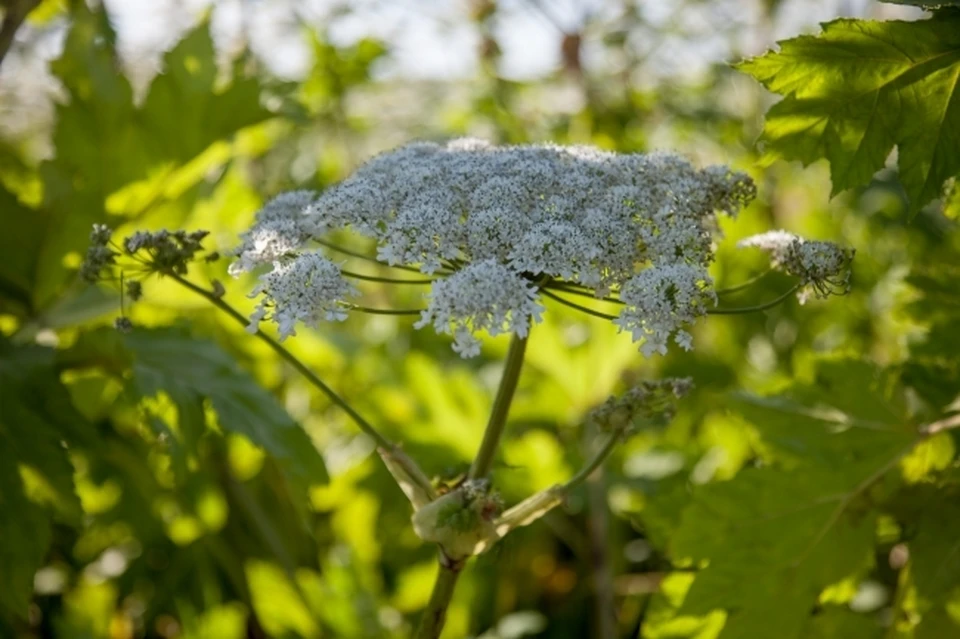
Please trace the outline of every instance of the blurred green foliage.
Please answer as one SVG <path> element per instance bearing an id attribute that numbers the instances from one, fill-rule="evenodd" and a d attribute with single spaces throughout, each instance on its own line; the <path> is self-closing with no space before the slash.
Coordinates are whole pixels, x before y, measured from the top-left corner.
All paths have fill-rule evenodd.
<path id="1" fill-rule="evenodd" d="M 695 351 L 646 360 L 606 322 L 552 307 L 534 333 L 494 479 L 508 505 L 570 476 L 590 451 L 580 420 L 587 410 L 637 378 L 691 376 L 698 385 L 668 429 L 634 435 L 615 454 L 604 473 L 539 523 L 520 529 L 468 568 L 456 592 L 444 637 L 595 637 L 598 616 L 609 612 L 598 565 L 609 571 L 618 637 L 671 638 L 944 638 L 960 636 L 960 528 L 957 430 L 921 431 L 960 408 L 960 243 L 957 187 L 943 205 L 922 207 L 957 168 L 955 151 L 915 138 L 922 160 L 878 173 L 899 129 L 887 122 L 870 158 L 837 181 L 837 163 L 869 137 L 858 101 L 837 125 L 839 147 L 825 137 L 784 155 L 808 162 L 827 155 L 839 196 L 831 200 L 827 170 L 778 162 L 759 170 L 753 146 L 767 101 L 762 88 L 724 64 L 693 84 L 635 81 L 645 61 L 623 45 L 630 34 L 650 28 L 630 2 L 609 23 L 598 21 L 557 37 L 564 64 L 555 75 L 521 83 L 499 76 L 494 2 L 473 13 L 483 43 L 479 78 L 436 85 L 374 79 L 374 67 L 391 53 L 382 41 L 336 45 L 323 33 L 308 33 L 314 64 L 302 82 L 277 81 L 248 52 L 220 65 L 204 21 L 170 49 L 141 99 L 121 70 L 108 16 L 81 3 L 44 2 L 32 19 L 65 24 L 64 50 L 51 67 L 63 90 L 51 132 L 53 155 L 38 163 L 10 141 L 0 158 L 0 636 L 92 638 L 405 637 L 426 603 L 436 570 L 435 549 L 419 542 L 410 526 L 410 509 L 363 435 L 276 356 L 199 299 L 165 281 L 149 280 L 147 300 L 125 311 L 139 328 L 124 336 L 107 327 L 122 305 L 116 289 L 84 287 L 75 275 L 90 227 L 210 229 L 209 246 L 228 250 L 264 198 L 291 187 L 323 188 L 377 150 L 414 138 L 477 134 L 501 141 L 552 140 L 635 152 L 668 145 L 702 162 L 730 163 L 754 172 L 761 196 L 739 219 L 725 221 L 713 273 L 719 287 L 736 285 L 764 269 L 763 257 L 735 249 L 736 239 L 776 226 L 859 249 L 851 294 L 799 307 L 793 302 L 749 316 L 711 318 L 696 327 Z M 460 361 L 436 335 L 413 331 L 408 319 L 380 316 L 301 333 L 288 347 L 442 481 L 464 472 L 479 443 L 506 343 L 492 339 L 478 360 Z M 595 73 L 579 58 L 584 40 L 625 61 L 619 73 Z M 801 88 L 842 100 L 840 79 L 868 80 L 859 63 Z M 774 297 L 784 286 L 775 274 L 735 296 L 745 304 Z M 225 280 L 223 261 L 194 267 L 196 281 Z M 248 310 L 248 281 L 227 286 L 226 300 Z M 770 113 L 767 137 L 785 109 L 805 97 L 795 92 Z M 436 93 L 457 92 L 465 99 L 433 109 Z M 399 98 L 416 118 L 390 117 Z M 386 300 L 388 293 L 370 283 L 364 294 Z M 925 119 L 937 106 L 916 94 Z M 904 114 L 897 126 L 931 127 Z"/>

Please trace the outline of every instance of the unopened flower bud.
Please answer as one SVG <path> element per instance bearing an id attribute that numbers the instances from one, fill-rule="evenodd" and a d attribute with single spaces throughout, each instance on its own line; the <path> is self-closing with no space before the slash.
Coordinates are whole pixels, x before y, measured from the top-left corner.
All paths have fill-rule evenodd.
<path id="1" fill-rule="evenodd" d="M 142 297 L 143 293 L 141 281 L 136 280 L 130 280 L 125 283 L 125 295 L 133 302 L 138 302 Z"/>
<path id="2" fill-rule="evenodd" d="M 677 400 L 688 392 L 692 386 L 689 378 L 671 378 L 657 381 L 644 381 L 618 396 L 612 396 L 589 414 L 588 420 L 602 430 L 614 432 L 629 432 L 635 427 L 643 425 L 658 425 L 670 420 L 675 412 Z"/>
<path id="3" fill-rule="evenodd" d="M 133 325 L 130 319 L 126 317 L 119 317 L 114 320 L 114 328 L 118 331 L 122 333 L 127 333 L 131 332 L 133 328 Z"/>

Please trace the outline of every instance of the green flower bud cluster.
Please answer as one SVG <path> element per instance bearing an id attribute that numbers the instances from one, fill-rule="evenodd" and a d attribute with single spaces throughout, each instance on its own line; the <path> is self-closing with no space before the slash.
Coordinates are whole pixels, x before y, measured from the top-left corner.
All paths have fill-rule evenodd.
<path id="1" fill-rule="evenodd" d="M 120 253 L 109 246 L 112 231 L 106 226 L 101 224 L 95 224 L 90 235 L 90 244 L 80 269 L 80 277 L 88 282 L 95 282 L 99 280 L 103 270 L 114 265 Z"/>
<path id="2" fill-rule="evenodd" d="M 114 269 L 120 267 L 121 315 L 115 323 L 115 327 L 123 333 L 133 329 L 130 320 L 123 315 L 123 301 L 137 302 L 143 297 L 143 288 L 141 279 L 152 273 L 186 275 L 189 263 L 197 259 L 203 250 L 202 242 L 209 232 L 204 230 L 189 232 L 180 230 L 174 231 L 138 231 L 127 237 L 118 245 L 112 241 L 112 230 L 103 224 L 95 224 L 90 235 L 90 244 L 79 272 L 80 277 L 91 284 L 101 280 L 114 281 L 115 277 Z M 213 261 L 219 258 L 217 253 L 211 252 L 202 257 L 206 261 Z M 124 256 L 128 258 L 126 265 L 117 261 Z"/>
<path id="3" fill-rule="evenodd" d="M 143 250 L 149 257 L 148 262 L 159 272 L 171 272 L 182 275 L 186 273 L 188 264 L 195 259 L 197 253 L 203 250 L 202 241 L 210 232 L 202 230 L 192 232 L 159 230 L 155 232 L 139 231 L 125 239 L 123 243 L 124 250 L 132 256 Z"/>
<path id="4" fill-rule="evenodd" d="M 588 422 L 604 432 L 629 432 L 641 427 L 661 425 L 670 420 L 675 413 L 677 400 L 687 394 L 693 386 L 690 378 L 669 378 L 664 380 L 644 381 L 618 396 L 612 396 L 588 414 Z"/>

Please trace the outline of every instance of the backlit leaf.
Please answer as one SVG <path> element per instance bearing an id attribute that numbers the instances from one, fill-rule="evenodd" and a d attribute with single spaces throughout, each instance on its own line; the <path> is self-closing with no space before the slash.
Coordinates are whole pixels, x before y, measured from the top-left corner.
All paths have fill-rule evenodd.
<path id="1" fill-rule="evenodd" d="M 882 22 L 844 19 L 826 23 L 819 36 L 802 36 L 781 42 L 779 50 L 741 63 L 738 68 L 754 77 L 770 90 L 785 97 L 768 111 L 762 140 L 768 157 L 784 157 L 808 164 L 824 157 L 830 162 L 834 194 L 869 182 L 896 145 L 901 179 L 913 213 L 942 194 L 944 182 L 960 173 L 960 17 L 950 12 L 917 22 L 888 21 Z"/>

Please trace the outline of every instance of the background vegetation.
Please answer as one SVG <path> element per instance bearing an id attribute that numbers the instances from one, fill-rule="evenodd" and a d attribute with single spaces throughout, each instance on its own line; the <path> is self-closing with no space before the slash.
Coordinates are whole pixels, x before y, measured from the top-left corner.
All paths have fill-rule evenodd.
<path id="1" fill-rule="evenodd" d="M 450 610 L 445 637 L 843 638 L 960 637 L 960 476 L 950 415 L 960 409 L 959 196 L 928 203 L 957 169 L 956 43 L 947 35 L 920 55 L 947 57 L 946 79 L 914 94 L 921 107 L 946 96 L 940 131 L 902 129 L 882 118 L 872 135 L 890 134 L 865 158 L 843 156 L 844 139 L 870 116 L 838 98 L 828 112 L 848 115 L 807 147 L 776 126 L 792 99 L 830 102 L 829 76 L 764 76 L 774 63 L 744 67 L 788 99 L 770 115 L 762 164 L 755 146 L 771 96 L 756 82 L 727 63 L 757 50 L 731 3 L 690 1 L 659 15 L 634 3 L 607 3 L 593 13 L 531 1 L 528 9 L 556 23 L 557 70 L 522 82 L 502 75 L 498 34 L 516 4 L 476 0 L 461 6 L 479 50 L 474 77 L 418 81 L 390 74 L 391 44 L 370 38 L 343 43 L 306 19 L 300 26 L 313 65 L 297 80 L 279 76 L 249 50 L 219 51 L 211 39 L 209 14 L 182 11 L 195 24 L 165 53 L 156 76 L 122 65 L 109 12 L 83 3 L 45 0 L 31 13 L 0 74 L 0 478 L 0 637 L 404 637 L 430 596 L 436 549 L 419 541 L 409 526 L 410 510 L 362 434 L 277 357 L 200 299 L 164 281 L 149 280 L 146 301 L 124 311 L 139 328 L 126 336 L 109 327 L 122 308 L 115 289 L 83 286 L 76 273 L 91 227 L 210 229 L 207 246 L 228 250 L 264 199 L 291 187 L 323 189 L 373 153 L 411 139 L 475 135 L 502 142 L 588 143 L 625 152 L 674 147 L 700 163 L 728 163 L 755 175 L 761 196 L 738 220 L 728 222 L 713 273 L 720 287 L 741 283 L 765 268 L 764 257 L 735 249 L 736 239 L 777 226 L 858 249 L 850 295 L 700 323 L 693 351 L 645 360 L 608 323 L 552 308 L 533 335 L 495 481 L 508 503 L 567 478 L 587 454 L 579 419 L 587 410 L 636 378 L 690 375 L 698 385 L 668 429 L 630 438 L 598 477 L 545 520 L 515 533 L 467 569 Z M 507 341 L 492 339 L 477 360 L 461 361 L 430 331 L 413 332 L 410 319 L 382 316 L 356 319 L 291 339 L 289 347 L 441 480 L 454 481 L 475 453 Z M 59 36 L 63 47 L 49 63 L 53 110 L 14 90 Z M 703 45 L 706 31 L 719 48 L 714 64 L 691 76 L 664 70 L 666 53 Z M 792 7 L 772 0 L 752 7 L 752 33 L 767 48 Z M 224 280 L 230 302 L 247 310 L 249 282 L 227 282 L 223 259 L 191 274 L 199 280 Z M 933 150 L 934 178 L 919 181 L 903 143 Z M 784 283 L 774 274 L 741 295 L 744 303 L 776 297 Z M 868 76 L 853 65 L 830 76 L 841 87 Z M 878 169 L 898 142 L 901 168 Z"/>

